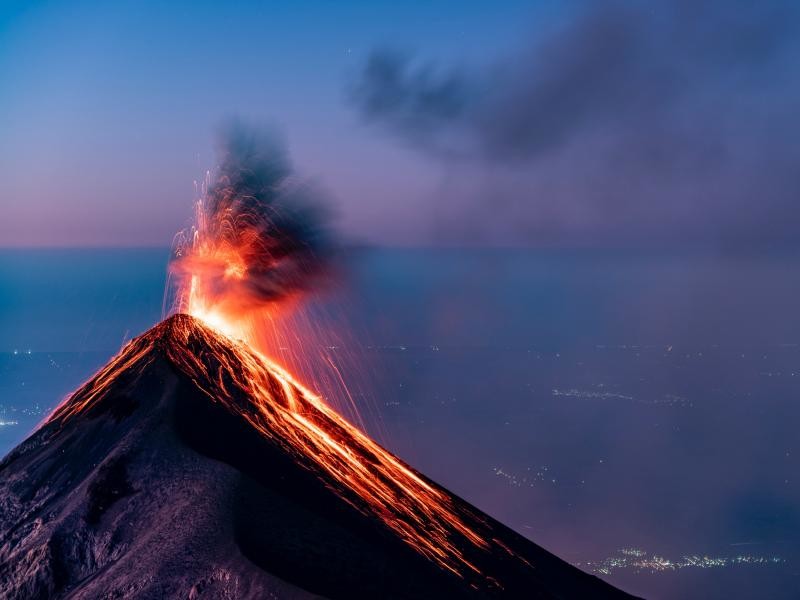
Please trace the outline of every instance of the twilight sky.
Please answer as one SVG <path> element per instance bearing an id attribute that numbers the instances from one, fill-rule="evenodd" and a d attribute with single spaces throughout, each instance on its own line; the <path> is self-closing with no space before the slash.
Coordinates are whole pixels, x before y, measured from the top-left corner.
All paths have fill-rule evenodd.
<path id="1" fill-rule="evenodd" d="M 800 240 L 800 156 L 798 12 L 788 0 L 746 1 L 698 0 L 578 2 L 277 2 L 33 1 L 3 2 L 0 12 L 0 246 L 165 246 L 188 221 L 195 181 L 215 165 L 213 137 L 221 122 L 234 115 L 255 123 L 276 125 L 284 134 L 298 173 L 327 192 L 346 237 L 377 244 L 429 244 L 587 246 L 721 244 L 737 246 L 793 245 Z"/>

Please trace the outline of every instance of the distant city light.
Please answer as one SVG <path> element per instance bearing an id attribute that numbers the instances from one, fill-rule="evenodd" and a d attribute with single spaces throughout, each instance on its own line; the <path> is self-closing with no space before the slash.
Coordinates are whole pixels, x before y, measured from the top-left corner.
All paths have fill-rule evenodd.
<path id="1" fill-rule="evenodd" d="M 649 556 L 644 550 L 637 548 L 622 548 L 616 556 L 609 557 L 598 562 L 580 562 L 575 564 L 598 574 L 608 575 L 613 571 L 623 569 L 629 569 L 637 572 L 642 571 L 656 572 L 675 571 L 687 568 L 699 568 L 703 569 L 728 567 L 748 564 L 755 565 L 778 564 L 786 562 L 785 559 L 775 556 L 767 557 L 748 555 L 739 555 L 731 557 L 717 557 L 694 555 L 687 555 L 675 560 L 653 554 Z"/>

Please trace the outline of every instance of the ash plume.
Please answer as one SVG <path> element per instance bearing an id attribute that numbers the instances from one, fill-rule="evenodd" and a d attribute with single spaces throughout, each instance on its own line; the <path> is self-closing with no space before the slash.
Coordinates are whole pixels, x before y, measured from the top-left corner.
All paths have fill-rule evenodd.
<path id="1" fill-rule="evenodd" d="M 189 277 L 199 278 L 206 303 L 222 303 L 246 311 L 303 294 L 327 279 L 331 269 L 334 244 L 329 215 L 322 193 L 296 180 L 282 140 L 270 130 L 249 127 L 238 120 L 228 124 L 221 132 L 219 148 L 219 167 L 208 179 L 197 207 L 196 223 L 192 232 L 177 248 L 169 270 L 186 285 Z"/>
<path id="2" fill-rule="evenodd" d="M 558 26 L 533 27 L 520 49 L 487 65 L 459 67 L 416 61 L 398 51 L 376 50 L 367 60 L 351 88 L 351 102 L 365 121 L 443 164 L 447 184 L 436 195 L 443 214 L 440 220 L 447 231 L 460 226 L 471 240 L 495 226 L 494 236 L 506 242 L 511 237 L 556 243 L 676 242 L 684 240 L 762 244 L 780 241 L 798 243 L 800 179 L 797 175 L 799 126 L 794 114 L 800 95 L 800 6 L 786 0 L 727 2 L 720 0 L 670 0 L 658 3 L 614 0 L 575 3 L 563 9 Z"/>

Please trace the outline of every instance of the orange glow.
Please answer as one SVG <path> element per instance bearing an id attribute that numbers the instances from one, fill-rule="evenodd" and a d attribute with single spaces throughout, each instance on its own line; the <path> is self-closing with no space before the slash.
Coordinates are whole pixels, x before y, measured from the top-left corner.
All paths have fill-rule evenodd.
<path id="1" fill-rule="evenodd" d="M 320 475 L 340 497 L 361 512 L 376 517 L 413 549 L 448 571 L 490 587 L 497 587 L 465 556 L 496 546 L 491 538 L 474 529 L 484 525 L 483 521 L 455 503 L 452 496 L 414 471 L 341 416 L 324 399 L 287 370 L 286 363 L 306 375 L 316 372 L 302 355 L 303 341 L 312 338 L 315 324 L 291 314 L 297 298 L 278 294 L 274 302 L 255 304 L 247 298 L 249 268 L 269 269 L 270 265 L 251 265 L 248 257 L 265 257 L 265 240 L 249 233 L 249 215 L 209 214 L 200 199 L 196 207 L 196 225 L 189 234 L 179 237 L 171 273 L 178 285 L 173 310 L 178 313 L 135 340 L 56 412 L 50 420 L 62 421 L 93 406 L 102 399 L 121 372 L 140 372 L 159 350 L 179 372 L 186 374 L 216 403 L 247 420 L 261 434 L 293 455 L 300 463 Z M 325 376 L 342 390 L 338 400 L 360 419 L 355 401 L 335 363 L 326 355 L 322 363 L 331 368 Z M 289 344 L 302 349 L 282 357 L 285 366 L 278 365 L 274 357 Z M 275 257 L 275 268 L 280 268 L 280 257 Z"/>

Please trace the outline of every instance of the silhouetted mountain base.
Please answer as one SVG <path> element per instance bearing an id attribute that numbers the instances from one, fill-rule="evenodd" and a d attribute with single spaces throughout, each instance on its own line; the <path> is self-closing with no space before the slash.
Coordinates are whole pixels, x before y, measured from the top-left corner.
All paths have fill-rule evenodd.
<path id="1" fill-rule="evenodd" d="M 207 394 L 212 386 L 192 379 L 170 356 L 177 351 L 212 360 L 200 344 L 209 331 L 193 318 L 178 314 L 128 345 L 114 363 L 125 365 L 97 395 L 97 380 L 89 381 L 38 430 L 0 462 L 0 597 L 10 600 L 71 599 L 254 598 L 440 598 L 498 596 L 529 598 L 624 598 L 628 595 L 574 568 L 437 486 L 476 531 L 497 541 L 487 551 L 459 541 L 459 548 L 481 573 L 461 577 L 423 556 L 345 493 L 337 483 L 274 440 L 266 438 L 250 422 Z M 213 365 L 220 374 L 229 366 Z"/>

